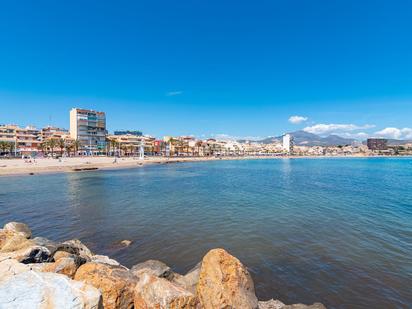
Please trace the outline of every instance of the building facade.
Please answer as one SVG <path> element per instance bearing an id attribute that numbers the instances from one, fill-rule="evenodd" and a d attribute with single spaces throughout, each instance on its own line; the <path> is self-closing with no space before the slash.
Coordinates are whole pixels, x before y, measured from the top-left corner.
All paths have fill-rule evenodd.
<path id="1" fill-rule="evenodd" d="M 140 131 L 132 130 L 124 130 L 120 131 L 114 131 L 114 135 L 128 135 L 141 136 L 144 134 Z"/>
<path id="2" fill-rule="evenodd" d="M 80 151 L 88 155 L 99 154 L 106 151 L 106 138 L 107 134 L 106 125 L 106 116 L 104 112 L 101 112 L 92 110 L 73 108 L 70 112 L 70 137 L 80 142 Z"/>
<path id="3" fill-rule="evenodd" d="M 388 143 L 387 139 L 377 138 L 371 138 L 367 139 L 367 145 L 368 149 L 373 150 L 387 150 L 388 148 Z"/>
<path id="4" fill-rule="evenodd" d="M 284 151 L 288 153 L 292 153 L 293 151 L 293 136 L 290 134 L 284 134 L 283 136 L 282 143 L 282 147 Z"/>
<path id="5" fill-rule="evenodd" d="M 0 127 L 0 142 L 6 142 L 13 145 L 13 153 L 17 155 L 30 155 L 38 152 L 40 143 L 41 143 L 40 130 L 36 129 L 35 127 L 29 126 L 22 128 L 16 125 L 4 125 Z"/>

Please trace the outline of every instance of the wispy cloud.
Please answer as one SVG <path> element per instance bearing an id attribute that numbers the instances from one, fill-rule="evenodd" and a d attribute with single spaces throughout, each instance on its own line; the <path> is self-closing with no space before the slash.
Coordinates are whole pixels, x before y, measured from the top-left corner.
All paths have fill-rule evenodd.
<path id="1" fill-rule="evenodd" d="M 288 120 L 290 123 L 295 124 L 299 124 L 308 120 L 308 117 L 301 116 L 295 115 L 293 116 L 291 116 Z"/>
<path id="2" fill-rule="evenodd" d="M 314 124 L 316 125 L 305 127 L 303 130 L 307 132 L 319 135 L 324 135 L 335 134 L 342 135 L 346 133 L 351 132 L 369 129 L 376 127 L 373 125 L 366 124 L 366 125 L 344 124 Z"/>
<path id="3" fill-rule="evenodd" d="M 379 137 L 383 137 L 391 139 L 412 139 L 412 128 L 403 128 L 401 129 L 393 127 L 388 127 L 384 129 L 376 132 L 375 131 L 375 135 Z"/>
<path id="4" fill-rule="evenodd" d="M 183 94 L 183 91 L 179 91 L 181 90 L 177 91 L 171 91 L 166 93 L 166 96 L 175 96 Z"/>

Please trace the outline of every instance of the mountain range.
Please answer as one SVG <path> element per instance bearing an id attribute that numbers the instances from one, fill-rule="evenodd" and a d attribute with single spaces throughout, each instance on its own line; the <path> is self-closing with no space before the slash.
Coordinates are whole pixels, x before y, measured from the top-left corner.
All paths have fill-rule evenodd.
<path id="1" fill-rule="evenodd" d="M 331 135 L 324 137 L 318 136 L 318 135 L 301 130 L 289 133 L 293 136 L 294 140 L 294 144 L 300 146 L 330 146 L 345 145 L 349 145 L 353 144 L 357 140 L 349 138 L 345 138 L 337 135 Z M 282 135 L 277 137 L 270 137 L 257 141 L 257 142 L 265 144 L 282 141 Z M 400 140 L 389 139 L 388 142 L 389 145 L 402 145 L 408 143 L 412 143 L 412 141 Z M 241 140 L 238 142 L 245 142 L 245 140 Z"/>

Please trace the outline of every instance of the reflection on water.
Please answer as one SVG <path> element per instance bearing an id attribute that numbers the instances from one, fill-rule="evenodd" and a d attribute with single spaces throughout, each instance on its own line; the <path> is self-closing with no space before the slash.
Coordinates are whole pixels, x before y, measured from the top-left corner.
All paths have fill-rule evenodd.
<path id="1" fill-rule="evenodd" d="M 251 269 L 259 299 L 278 298 L 288 303 L 321 301 L 332 308 L 407 308 L 412 302 L 411 282 L 412 274 L 412 177 L 412 159 L 280 159 L 256 161 L 231 161 L 155 166 L 127 170 L 0 178 L 0 223 L 15 220 L 27 222 L 36 234 L 58 240 L 80 238 L 98 253 L 110 255 L 128 266 L 150 258 L 162 260 L 179 272 L 185 272 L 198 262 L 210 248 L 224 247 L 243 261 Z M 135 241 L 128 249 L 121 249 L 113 245 L 122 238 Z"/>

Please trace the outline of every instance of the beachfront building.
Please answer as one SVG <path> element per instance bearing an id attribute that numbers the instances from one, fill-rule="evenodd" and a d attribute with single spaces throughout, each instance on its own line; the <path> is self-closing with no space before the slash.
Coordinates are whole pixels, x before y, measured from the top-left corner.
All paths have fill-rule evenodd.
<path id="1" fill-rule="evenodd" d="M 70 137 L 69 131 L 66 129 L 50 126 L 48 126 L 43 128 L 42 127 L 40 137 L 41 135 L 41 140 L 44 141 L 52 138 L 57 139 L 63 138 L 65 139 L 69 137 Z"/>
<path id="2" fill-rule="evenodd" d="M 9 148 L 8 152 L 17 155 L 34 155 L 38 152 L 40 143 L 40 131 L 33 126 L 29 126 L 22 128 L 16 125 L 2 125 L 0 128 L 0 142 L 4 142 L 1 144 L 3 145 L 7 144 Z"/>
<path id="3" fill-rule="evenodd" d="M 144 134 L 140 131 L 132 130 L 123 130 L 119 131 L 114 131 L 114 135 L 130 135 L 141 136 Z"/>
<path id="4" fill-rule="evenodd" d="M 282 143 L 283 149 L 286 153 L 291 154 L 293 151 L 293 136 L 290 134 L 284 134 L 282 139 Z"/>
<path id="5" fill-rule="evenodd" d="M 75 140 L 79 141 L 80 145 L 79 153 L 80 152 L 86 155 L 96 155 L 105 152 L 106 148 L 106 138 L 107 134 L 106 125 L 106 116 L 104 112 L 77 108 L 73 108 L 70 112 L 70 136 Z"/>
<path id="6" fill-rule="evenodd" d="M 107 140 L 107 153 L 112 155 L 129 156 L 134 156 L 146 154 L 147 155 L 153 155 L 155 147 L 155 137 L 131 134 L 116 135 L 108 135 Z"/>

